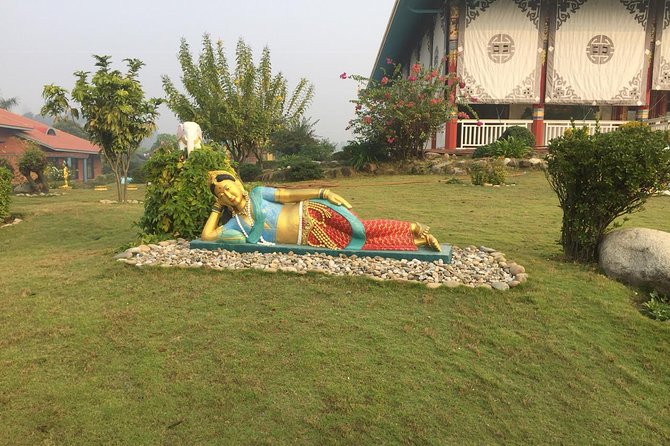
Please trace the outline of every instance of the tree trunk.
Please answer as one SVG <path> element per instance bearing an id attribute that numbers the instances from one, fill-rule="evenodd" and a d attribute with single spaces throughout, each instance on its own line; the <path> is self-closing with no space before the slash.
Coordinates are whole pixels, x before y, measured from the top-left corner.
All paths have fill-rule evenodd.
<path id="1" fill-rule="evenodd" d="M 48 193 L 49 189 L 48 182 L 44 174 L 44 172 L 36 172 L 38 177 L 38 182 L 40 185 L 41 192 Z"/>

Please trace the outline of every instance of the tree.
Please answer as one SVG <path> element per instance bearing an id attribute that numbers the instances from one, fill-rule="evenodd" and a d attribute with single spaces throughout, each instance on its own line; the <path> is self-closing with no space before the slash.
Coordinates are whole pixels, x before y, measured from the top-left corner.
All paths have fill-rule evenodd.
<path id="1" fill-rule="evenodd" d="M 39 149 L 35 143 L 27 142 L 27 148 L 19 160 L 19 172 L 25 177 L 28 182 L 32 192 L 39 192 L 48 193 L 49 189 L 47 179 L 45 174 L 45 170 L 48 164 L 47 158 L 43 151 Z M 32 177 L 32 173 L 37 174 L 37 183 Z"/>
<path id="2" fill-rule="evenodd" d="M 314 126 L 319 121 L 313 122 L 309 118 L 302 117 L 301 119 L 290 123 L 286 127 L 279 130 L 272 134 L 271 139 L 271 151 L 280 157 L 285 156 L 296 155 L 313 160 L 322 161 L 327 159 L 331 156 L 335 149 L 335 145 L 328 140 L 318 138 L 315 133 Z"/>
<path id="3" fill-rule="evenodd" d="M 152 145 L 148 153 L 150 153 L 156 150 L 161 147 L 174 148 L 176 149 L 178 146 L 178 141 L 176 136 L 172 134 L 161 133 L 157 135 L 156 139 Z"/>
<path id="4" fill-rule="evenodd" d="M 419 63 L 413 64 L 407 77 L 403 77 L 400 64 L 394 64 L 390 59 L 386 62 L 394 67 L 391 74 L 383 76 L 379 82 L 360 76 L 355 75 L 350 77 L 366 85 L 359 93 L 358 98 L 352 101 L 355 105 L 355 118 L 350 121 L 350 126 L 361 141 L 374 145 L 379 144 L 385 145 L 391 158 L 402 160 L 412 157 L 422 158 L 424 154 L 424 146 L 429 137 L 444 125 L 450 116 L 456 116 L 458 106 L 454 101 L 456 86 L 464 90 L 465 84 L 451 75 L 447 76 L 440 74 L 442 67 L 432 68 L 425 68 Z M 474 116 L 474 112 L 465 102 L 458 105 L 465 108 Z M 457 117 L 465 119 L 469 117 L 465 112 L 460 112 Z M 346 72 L 340 76 L 346 80 Z"/>
<path id="5" fill-rule="evenodd" d="M 15 106 L 18 105 L 18 98 L 14 97 L 10 98 L 6 98 L 0 97 L 0 109 L 4 109 L 9 110 Z"/>
<path id="6" fill-rule="evenodd" d="M 111 70 L 111 56 L 101 56 L 95 55 L 97 71 L 89 83 L 88 72 L 80 71 L 73 73 L 77 79 L 71 94 L 72 101 L 79 104 L 79 108 L 74 108 L 67 99 L 68 91 L 56 85 L 45 85 L 43 93 L 46 102 L 40 114 L 53 116 L 61 121 L 68 112 L 75 120 L 81 117 L 85 119 L 84 129 L 90 136 L 91 141 L 101 147 L 100 154 L 115 174 L 118 200 L 125 201 L 127 182 L 123 181 L 127 176 L 131 158 L 144 138 L 150 136 L 156 128 L 157 109 L 162 100 L 154 98 L 147 100 L 137 76 L 144 63 L 137 59 L 125 59 L 129 70 L 124 74 L 117 70 Z"/>
<path id="7" fill-rule="evenodd" d="M 230 71 L 222 42 L 218 41 L 213 45 L 209 35 L 205 34 L 203 38 L 202 51 L 196 64 L 191 54 L 189 44 L 182 38 L 178 56 L 183 74 L 181 80 L 187 94 L 180 93 L 167 75 L 162 78 L 169 108 L 183 121 L 194 121 L 200 124 L 205 136 L 227 148 L 235 161 L 241 162 L 253 153 L 259 161 L 268 148 L 271 134 L 289 123 L 299 119 L 303 115 L 313 96 L 313 87 L 304 77 L 289 96 L 287 82 L 281 72 L 273 76 L 269 49 L 264 47 L 258 66 L 254 65 L 252 50 L 241 38 L 236 45 L 235 71 Z"/>
<path id="8" fill-rule="evenodd" d="M 82 125 L 75 121 L 70 119 L 66 119 L 55 122 L 53 125 L 53 128 L 60 130 L 81 138 L 88 140 L 89 136 Z"/>

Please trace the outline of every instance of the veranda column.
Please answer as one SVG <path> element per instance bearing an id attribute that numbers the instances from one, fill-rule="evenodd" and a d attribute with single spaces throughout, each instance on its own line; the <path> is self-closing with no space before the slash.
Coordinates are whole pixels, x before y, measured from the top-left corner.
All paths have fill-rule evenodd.
<path id="1" fill-rule="evenodd" d="M 448 47 L 447 73 L 450 75 L 455 75 L 457 71 L 458 41 L 458 24 L 460 11 L 458 6 L 451 4 L 449 12 Z M 455 108 L 446 123 L 445 128 L 445 148 L 448 153 L 455 153 L 457 146 L 457 134 L 458 130 L 457 119 L 457 111 Z M 455 91 L 449 99 L 452 105 L 455 106 Z M 450 77 L 448 82 L 451 86 L 456 81 Z"/>
<path id="2" fill-rule="evenodd" d="M 542 13 L 544 25 L 542 31 L 542 40 L 543 48 L 542 63 L 540 71 L 540 92 L 539 96 L 540 100 L 538 104 L 533 104 L 531 131 L 535 137 L 535 147 L 545 146 L 544 136 L 545 128 L 544 115 L 545 117 L 545 103 L 547 71 L 547 58 L 549 35 L 549 29 L 550 19 L 546 3 Z"/>

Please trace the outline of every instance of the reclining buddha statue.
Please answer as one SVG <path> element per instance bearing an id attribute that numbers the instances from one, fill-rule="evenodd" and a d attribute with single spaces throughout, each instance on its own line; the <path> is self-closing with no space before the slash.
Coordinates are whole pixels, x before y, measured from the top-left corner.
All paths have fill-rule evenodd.
<path id="1" fill-rule="evenodd" d="M 312 247 L 339 250 L 351 249 L 412 251 L 424 246 L 439 252 L 442 247 L 424 224 L 402 221 L 381 219 L 365 220 L 359 218 L 350 211 L 351 205 L 342 197 L 328 189 L 290 189 L 258 186 L 247 192 L 237 174 L 232 171 L 219 170 L 209 172 L 209 183 L 216 200 L 200 237 L 205 241 L 218 241 L 234 244 L 246 243 L 257 244 L 307 245 Z M 225 207 L 233 216 L 220 226 L 221 216 Z"/>

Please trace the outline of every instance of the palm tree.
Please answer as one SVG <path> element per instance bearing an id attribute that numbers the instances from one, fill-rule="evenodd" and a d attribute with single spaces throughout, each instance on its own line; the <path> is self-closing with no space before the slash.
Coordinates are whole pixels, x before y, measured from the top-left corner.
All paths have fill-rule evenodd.
<path id="1" fill-rule="evenodd" d="M 15 97 L 6 99 L 2 97 L 0 97 L 0 108 L 3 109 L 9 110 L 10 109 L 18 104 L 18 99 Z"/>

